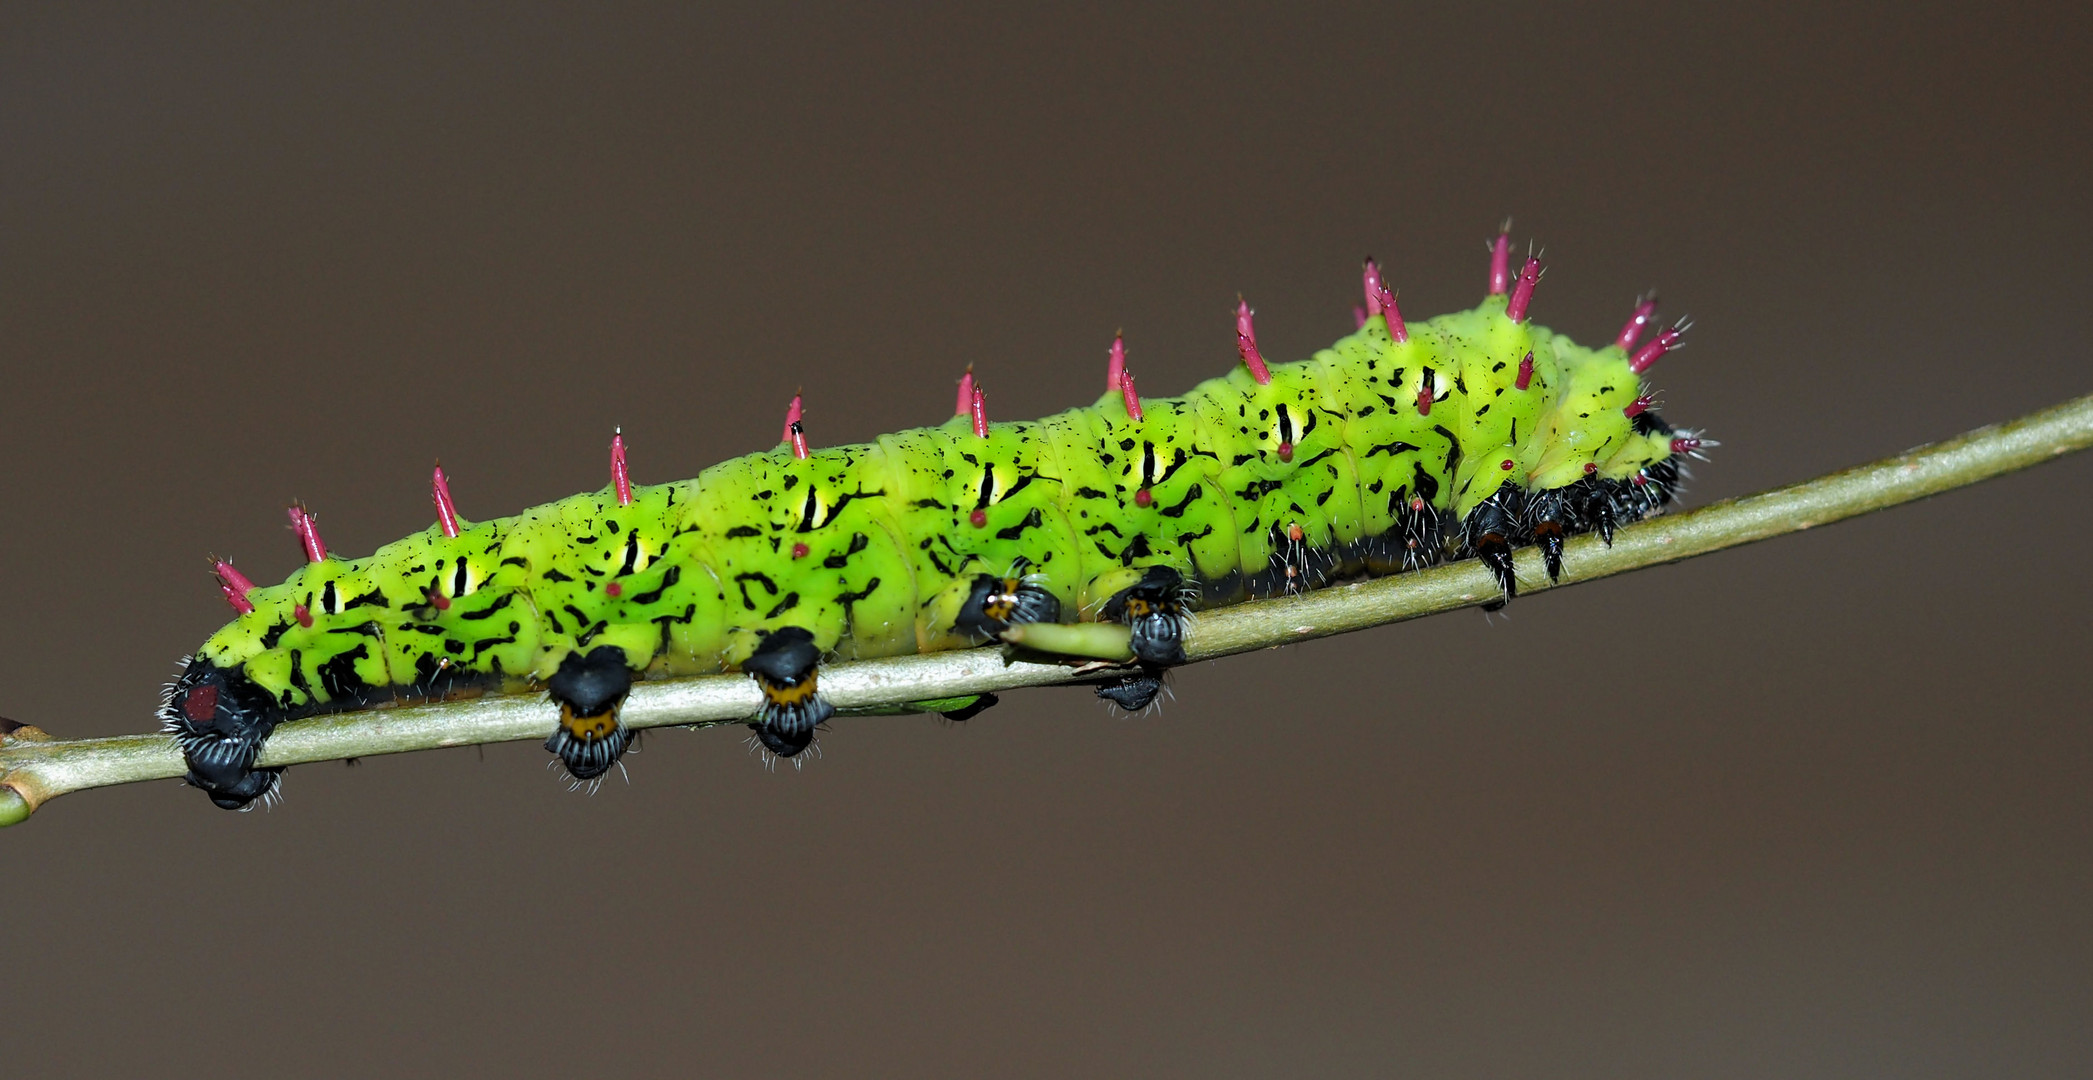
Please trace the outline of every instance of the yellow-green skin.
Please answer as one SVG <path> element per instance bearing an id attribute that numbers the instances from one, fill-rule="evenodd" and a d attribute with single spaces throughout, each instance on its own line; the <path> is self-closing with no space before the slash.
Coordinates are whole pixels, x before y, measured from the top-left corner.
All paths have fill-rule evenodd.
<path id="1" fill-rule="evenodd" d="M 205 642 L 198 655 L 222 667 L 240 666 L 292 714 L 349 705 L 354 685 L 409 687 L 443 666 L 521 691 L 552 675 L 569 653 L 615 644 L 645 678 L 735 670 L 768 630 L 803 626 L 831 658 L 870 657 L 977 645 L 951 628 L 974 577 L 1026 563 L 1071 620 L 1096 620 L 1101 603 L 1158 563 L 1180 570 L 1210 604 L 1234 602 L 1295 526 L 1307 548 L 1334 551 L 1393 529 L 1422 472 L 1436 482 L 1427 502 L 1461 519 L 1508 481 L 1532 491 L 1567 486 L 1588 475 L 1623 480 L 1672 455 L 1666 434 L 1638 434 L 1623 412 L 1641 390 L 1621 348 L 1584 349 L 1542 327 L 1510 321 L 1502 294 L 1474 309 L 1410 325 L 1408 341 L 1395 344 L 1380 317 L 1306 361 L 1274 366 L 1265 386 L 1241 366 L 1176 398 L 1142 400 L 1143 420 L 1131 419 L 1120 394 L 1039 421 L 995 423 L 979 438 L 965 418 L 794 458 L 788 446 L 720 463 L 690 481 L 633 488 L 631 505 L 619 506 L 612 490 L 581 494 L 445 536 L 434 526 L 360 559 L 327 558 L 247 597 L 254 606 Z M 1528 388 L 1515 387 L 1520 361 L 1530 350 L 1535 364 Z M 1434 389 L 1428 416 L 1418 406 L 1427 370 Z M 1369 562 L 1346 568 L 1386 574 L 1402 567 Z"/>

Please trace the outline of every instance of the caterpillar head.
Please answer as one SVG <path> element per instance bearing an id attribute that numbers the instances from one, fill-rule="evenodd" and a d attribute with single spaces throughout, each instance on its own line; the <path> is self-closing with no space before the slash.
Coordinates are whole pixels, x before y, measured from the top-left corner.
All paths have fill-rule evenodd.
<path id="1" fill-rule="evenodd" d="M 260 745 L 282 713 L 273 697 L 247 677 L 239 667 L 220 667 L 201 657 L 191 657 L 182 675 L 170 686 L 160 712 L 163 730 L 173 735 L 189 767 L 187 782 L 206 791 L 218 807 L 241 810 L 254 800 L 271 794 L 283 770 L 252 768 Z"/>

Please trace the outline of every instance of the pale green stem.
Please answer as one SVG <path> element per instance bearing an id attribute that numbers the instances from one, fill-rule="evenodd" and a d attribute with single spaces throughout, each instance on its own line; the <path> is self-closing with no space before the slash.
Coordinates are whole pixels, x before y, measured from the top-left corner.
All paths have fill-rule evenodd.
<path id="1" fill-rule="evenodd" d="M 1575 584 L 1823 525 L 2002 475 L 2093 445 L 2093 395 L 1875 463 L 1757 495 L 1746 496 L 1622 529 L 1609 547 L 1594 536 L 1573 540 L 1566 549 L 1561 585 Z M 1489 572 L 1476 560 L 1200 613 L 1186 638 L 1188 659 L 1207 659 L 1385 624 L 1487 602 L 1499 594 Z M 275 766 L 510 740 L 542 740 L 552 731 L 553 713 L 533 694 L 344 713 L 287 723 L 270 736 L 259 763 Z M 1025 687 L 1098 680 L 1118 668 L 1098 662 L 1074 665 L 1014 658 L 1004 646 L 836 664 L 821 671 L 822 692 L 843 711 L 891 710 L 897 705 Z M 20 821 L 44 801 L 79 789 L 182 776 L 185 765 L 168 737 L 158 734 L 79 740 L 52 740 L 31 727 L 0 741 L 0 826 Z M 742 722 L 757 710 L 760 695 L 748 677 L 725 675 L 638 684 L 622 711 L 624 723 L 636 728 Z M 1551 589 L 1531 550 L 1519 553 L 1520 593 Z"/>

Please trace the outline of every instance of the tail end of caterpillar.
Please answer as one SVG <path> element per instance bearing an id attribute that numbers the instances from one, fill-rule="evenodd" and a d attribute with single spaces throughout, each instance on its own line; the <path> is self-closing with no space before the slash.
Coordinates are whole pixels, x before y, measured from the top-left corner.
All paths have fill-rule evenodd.
<path id="1" fill-rule="evenodd" d="M 163 730 L 174 736 L 188 766 L 184 781 L 205 791 L 213 803 L 223 809 L 246 810 L 258 798 L 270 803 L 280 796 L 281 768 L 254 768 L 260 748 L 281 715 L 275 700 L 237 667 L 220 667 L 200 656 L 188 658 L 182 674 L 168 688 L 159 713 Z"/>

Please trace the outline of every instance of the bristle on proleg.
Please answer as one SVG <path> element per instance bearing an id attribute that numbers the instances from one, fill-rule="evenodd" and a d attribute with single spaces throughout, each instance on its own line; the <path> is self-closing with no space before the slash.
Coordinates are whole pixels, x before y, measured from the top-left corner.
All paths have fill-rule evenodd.
<path id="1" fill-rule="evenodd" d="M 1236 316 L 1237 345 L 1239 356 L 1257 383 L 1263 385 L 1271 383 L 1271 375 L 1256 342 L 1252 310 L 1240 296 Z"/>
<path id="2" fill-rule="evenodd" d="M 321 563 L 327 558 L 327 550 L 317 530 L 316 519 L 302 504 L 294 504 L 286 508 L 290 523 L 300 542 L 308 563 Z"/>
<path id="3" fill-rule="evenodd" d="M 447 480 L 447 476 L 439 463 L 435 466 L 432 476 L 432 499 L 436 508 L 440 530 L 446 538 L 457 538 L 460 534 L 461 528 Z"/>
<path id="4" fill-rule="evenodd" d="M 1654 292 L 1638 298 L 1635 308 L 1617 336 L 1615 345 L 1623 351 L 1629 351 L 1634 349 L 1642 333 L 1653 318 L 1658 305 L 1656 294 Z"/>
<path id="5" fill-rule="evenodd" d="M 629 506 L 632 501 L 632 490 L 627 463 L 625 442 L 622 437 L 622 428 L 614 429 L 614 437 L 611 446 L 611 465 L 612 483 L 617 503 L 621 506 Z"/>

